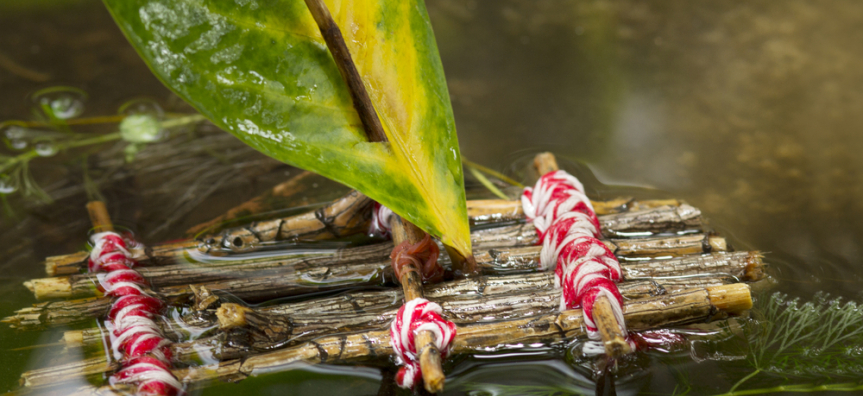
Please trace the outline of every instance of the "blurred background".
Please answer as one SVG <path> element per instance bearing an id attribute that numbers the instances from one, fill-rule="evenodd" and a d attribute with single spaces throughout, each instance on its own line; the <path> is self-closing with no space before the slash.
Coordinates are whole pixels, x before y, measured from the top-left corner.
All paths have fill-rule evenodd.
<path id="1" fill-rule="evenodd" d="M 863 15 L 863 2 L 853 0 L 801 1 L 691 1 L 427 0 L 453 103 L 462 154 L 470 160 L 516 176 L 537 151 L 552 150 L 566 167 L 597 177 L 588 187 L 595 196 L 633 195 L 678 197 L 701 209 L 711 225 L 740 248 L 764 250 L 779 291 L 807 299 L 818 291 L 859 300 L 863 198 Z M 45 87 L 70 86 L 86 92 L 85 116 L 111 115 L 132 98 L 147 97 L 167 112 L 193 112 L 152 75 L 115 25 L 104 6 L 98 0 L 2 0 L 0 10 L 0 121 L 32 118 L 32 94 Z M 174 238 L 191 225 L 213 217 L 298 172 L 255 153 L 210 125 L 195 126 L 194 137 L 208 136 L 209 147 L 187 137 L 174 159 L 193 151 L 203 159 L 193 164 L 177 164 L 191 179 L 167 178 L 161 171 L 119 164 L 103 175 L 102 192 L 127 208 L 115 215 L 152 241 Z M 55 199 L 53 204 L 35 204 L 31 198 L 8 195 L 16 216 L 4 216 L 0 228 L 0 270 L 0 315 L 5 316 L 32 299 L 19 282 L 41 275 L 40 258 L 81 248 L 87 225 L 81 176 L 70 165 L 75 158 L 59 155 L 33 165 L 32 175 Z M 542 372 L 552 372 L 545 380 L 567 382 L 575 375 L 560 362 L 544 361 L 523 366 L 470 364 L 460 366 L 461 379 L 524 375 L 527 382 Z M 0 390 L 11 389 L 28 361 L 29 352 L 0 352 Z M 669 373 L 652 370 L 626 390 L 671 393 L 676 382 Z M 331 198 L 344 190 L 318 177 L 301 203 Z M 45 335 L 13 333 L 3 327 L 0 336 L 18 345 L 33 343 Z M 376 390 L 375 379 L 358 374 L 351 382 Z M 138 153 L 143 160 L 164 161 L 151 148 Z M 323 383 L 335 384 L 343 377 L 316 372 Z M 685 370 L 710 372 L 710 366 L 690 365 Z M 722 390 L 732 377 L 712 378 Z M 112 158 L 103 153 L 102 164 L 123 156 L 115 151 Z"/>

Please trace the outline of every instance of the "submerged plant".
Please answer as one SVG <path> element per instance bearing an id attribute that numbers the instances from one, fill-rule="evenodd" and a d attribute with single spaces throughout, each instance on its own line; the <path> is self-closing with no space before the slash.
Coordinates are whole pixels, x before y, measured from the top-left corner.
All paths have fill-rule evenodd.
<path id="1" fill-rule="evenodd" d="M 0 153 L 0 194 L 8 213 L 11 209 L 6 198 L 10 194 L 17 193 L 40 202 L 47 203 L 52 201 L 52 197 L 38 184 L 31 171 L 31 163 L 40 158 L 52 157 L 70 150 L 96 147 L 109 142 L 125 141 L 125 160 L 130 163 L 144 145 L 162 140 L 179 127 L 197 123 L 204 120 L 203 116 L 196 114 L 177 114 L 165 115 L 154 101 L 140 99 L 131 101 L 121 106 L 119 115 L 87 118 L 78 118 L 83 112 L 86 92 L 70 87 L 53 87 L 34 93 L 33 121 L 15 120 L 0 122 L 0 136 L 7 149 L 7 153 Z M 74 127 L 100 124 L 119 124 L 118 131 L 106 133 L 83 133 L 74 131 Z M 85 182 L 93 183 L 86 171 L 86 161 L 79 161 L 84 164 Z M 95 191 L 94 186 L 88 184 L 84 187 L 88 192 Z"/>
<path id="2" fill-rule="evenodd" d="M 560 385 L 510 385 L 477 383 L 466 383 L 462 388 L 469 396 L 580 396 L 585 394 L 582 389 L 564 384 Z"/>
<path id="3" fill-rule="evenodd" d="M 790 299 L 777 292 L 760 305 L 761 317 L 757 321 L 758 326 L 751 326 L 744 330 L 748 340 L 745 352 L 747 361 L 754 370 L 742 378 L 723 395 L 747 395 L 780 392 L 852 391 L 863 391 L 863 313 L 859 304 L 853 301 L 842 302 L 839 298 L 830 300 L 828 294 L 818 294 L 813 301 L 802 303 L 797 299 Z M 760 378 L 778 383 L 778 385 L 748 390 L 744 385 Z"/>

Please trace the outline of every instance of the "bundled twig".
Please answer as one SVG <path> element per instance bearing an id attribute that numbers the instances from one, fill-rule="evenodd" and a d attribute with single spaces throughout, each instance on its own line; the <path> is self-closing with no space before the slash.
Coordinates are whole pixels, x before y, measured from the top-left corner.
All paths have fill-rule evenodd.
<path id="1" fill-rule="evenodd" d="M 249 264 L 253 266 L 274 265 L 283 269 L 279 276 L 268 275 L 210 281 L 198 284 L 212 290 L 223 290 L 245 299 L 261 301 L 272 298 L 353 287 L 381 285 L 393 278 L 391 268 L 385 254 L 393 245 L 386 243 L 367 247 L 347 249 L 331 256 L 314 259 L 294 258 L 297 268 L 282 261 L 266 261 Z M 96 297 L 84 299 L 41 303 L 18 311 L 15 315 L 1 320 L 16 328 L 28 329 L 66 324 L 88 319 L 105 311 L 108 299 Z M 500 249 L 478 252 L 476 256 L 478 264 L 482 271 L 488 274 L 535 270 L 539 252 L 537 247 L 532 246 L 514 250 Z M 704 252 L 703 237 L 698 237 L 681 244 L 682 237 L 657 238 L 648 243 L 635 245 L 621 244 L 625 249 L 617 248 L 618 241 L 611 241 L 610 247 L 620 256 L 628 255 L 639 256 L 639 249 L 643 247 L 660 256 L 681 256 L 687 254 Z M 188 285 L 161 286 L 157 291 L 166 300 L 181 303 L 195 294 Z M 80 282 L 77 290 L 95 290 L 90 280 Z M 352 263 L 348 260 L 355 252 L 363 254 L 365 258 Z M 44 284 L 54 291 L 57 284 L 53 281 L 31 283 L 35 285 Z M 220 269 L 229 275 L 233 270 L 230 266 Z M 156 272 L 148 273 L 149 268 L 140 268 L 145 276 Z M 447 266 L 447 257 L 441 257 L 442 265 Z M 63 290 L 71 290 L 71 284 L 67 283 Z M 318 261 L 320 265 L 309 264 Z M 487 236 L 492 234 L 483 232 Z M 379 259 L 373 258 L 377 254 Z"/>
<path id="2" fill-rule="evenodd" d="M 763 279 L 763 265 L 760 254 L 756 252 L 741 252 L 725 253 L 721 252 L 705 255 L 697 255 L 668 260 L 661 260 L 629 263 L 622 265 L 627 281 L 620 284 L 620 289 L 625 298 L 634 299 L 681 291 L 689 288 L 711 286 L 744 281 L 749 282 Z M 462 297 L 485 297 L 523 293 L 552 293 L 553 274 L 541 272 L 496 276 L 483 276 L 425 286 L 424 292 L 425 297 L 439 303 Z M 333 297 L 261 307 L 253 310 L 263 315 L 309 315 L 359 313 L 381 313 L 398 307 L 403 298 L 403 293 L 397 289 L 351 292 Z M 208 328 L 215 324 L 212 320 L 201 322 L 200 317 L 194 316 L 195 323 L 178 323 L 170 318 L 163 318 L 161 324 L 166 334 L 174 334 L 178 342 L 189 338 L 189 327 Z M 63 339 L 69 347 L 101 342 L 101 329 L 95 329 L 67 331 Z M 503 316 L 499 313 L 487 317 L 498 319 L 511 317 L 509 313 Z M 450 309 L 449 316 L 458 318 L 460 316 Z M 534 306 L 527 301 L 526 306 Z"/>
<path id="3" fill-rule="evenodd" d="M 337 333 L 376 329 L 389 323 L 402 301 L 403 293 L 396 289 L 381 291 L 355 292 L 346 295 L 259 308 L 248 308 L 233 304 L 223 304 L 215 316 L 191 315 L 191 320 L 180 323 L 164 317 L 160 324 L 164 333 L 177 341 L 172 347 L 174 359 L 180 363 L 193 364 L 204 357 L 223 360 L 246 357 L 276 348 L 282 348 L 317 337 Z M 522 275 L 480 277 L 432 285 L 425 288 L 424 296 L 442 305 L 446 317 L 458 324 L 506 320 L 554 312 L 559 305 L 560 293 L 553 289 L 553 275 L 545 272 Z M 760 267 L 760 256 L 756 253 L 736 252 L 707 255 L 665 261 L 668 265 L 660 266 L 655 263 L 636 264 L 624 270 L 632 276 L 656 275 L 659 279 L 626 281 L 620 284 L 622 294 L 630 300 L 684 291 L 691 288 L 721 285 L 739 281 L 735 274 L 761 274 L 753 266 Z M 100 365 L 93 359 L 26 372 L 21 381 L 34 385 L 45 385 L 76 378 L 84 373 L 92 373 L 100 367 L 108 371 L 112 366 L 106 362 Z M 70 347 L 96 344 L 108 341 L 100 329 L 65 332 L 64 341 Z M 664 279 L 669 273 L 679 275 L 674 279 Z M 214 324 L 217 317 L 221 331 Z M 244 330 L 230 330 L 244 326 Z"/>
<path id="4" fill-rule="evenodd" d="M 138 270 L 148 279 L 155 288 L 202 282 L 227 281 L 243 277 L 252 277 L 284 272 L 295 268 L 299 270 L 328 267 L 343 263 L 382 260 L 388 256 L 391 246 L 388 242 L 374 247 L 351 248 L 331 253 L 305 253 L 301 255 L 289 252 L 285 255 L 263 258 L 215 260 L 211 263 L 175 264 L 189 261 L 189 247 L 181 243 L 157 248 L 148 264 Z M 613 239 L 604 241 L 616 255 L 628 257 L 674 256 L 706 252 L 727 250 L 724 238 L 703 234 L 627 239 Z M 25 286 L 32 291 L 38 299 L 61 298 L 76 298 L 101 295 L 97 282 L 90 273 L 62 277 L 35 279 L 25 282 Z M 527 223 L 476 231 L 472 233 L 473 248 L 481 250 L 519 246 L 533 246 L 537 242 L 535 228 Z M 488 261 L 477 256 L 478 262 Z M 538 255 L 538 247 L 534 247 Z"/>
<path id="5" fill-rule="evenodd" d="M 175 369 L 174 374 L 190 386 L 200 386 L 211 380 L 227 380 L 236 381 L 257 373 L 290 370 L 295 363 L 321 364 L 352 363 L 379 359 L 392 355 L 389 329 L 326 336 L 291 347 L 261 354 L 242 359 L 233 359 L 202 369 L 195 368 Z M 752 303 L 748 286 L 741 284 L 695 289 L 668 295 L 633 301 L 626 304 L 624 317 L 628 328 L 635 331 L 706 321 L 740 313 L 751 308 Z M 562 312 L 501 321 L 460 326 L 452 352 L 456 354 L 473 353 L 502 344 L 531 344 L 538 343 L 553 344 L 584 336 L 582 310 L 570 310 Z M 121 388 L 85 386 L 72 393 L 76 395 L 114 394 L 125 390 Z M 30 377 L 24 385 L 38 386 L 40 377 L 57 374 L 44 373 L 38 377 Z"/>
<path id="6" fill-rule="evenodd" d="M 245 252 L 254 250 L 276 240 L 295 240 L 299 241 L 316 240 L 340 237 L 367 230 L 371 216 L 368 210 L 371 201 L 360 193 L 353 192 L 347 196 L 314 211 L 286 218 L 255 222 L 246 226 L 228 229 L 218 236 L 204 239 L 203 243 L 196 241 L 183 241 L 153 246 L 136 257 L 141 265 L 149 266 L 183 262 L 188 250 L 199 248 L 212 254 L 222 254 L 225 250 L 233 252 Z M 699 231 L 702 224 L 700 211 L 688 205 L 683 204 L 675 206 L 662 205 L 639 211 L 628 211 L 599 216 L 603 234 L 619 238 L 685 231 Z M 88 252 L 80 252 L 65 255 L 49 257 L 45 260 L 46 273 L 51 276 L 76 274 L 82 271 Z M 498 245 L 489 244 L 478 246 L 476 242 L 487 243 L 474 237 L 474 247 L 512 246 L 514 241 L 526 244 L 536 243 L 535 231 L 531 226 L 516 225 L 503 228 L 510 233 L 485 230 L 479 233 L 499 234 Z"/>
<path id="7" fill-rule="evenodd" d="M 276 201 L 280 202 L 286 198 L 290 197 L 302 192 L 306 189 L 305 180 L 316 175 L 308 171 L 301 171 L 295 176 L 284 182 L 278 184 L 263 194 L 234 207 L 223 214 L 209 221 L 199 224 L 188 229 L 185 234 L 189 237 L 193 237 L 200 233 L 208 230 L 227 222 L 258 214 L 270 209 Z"/>

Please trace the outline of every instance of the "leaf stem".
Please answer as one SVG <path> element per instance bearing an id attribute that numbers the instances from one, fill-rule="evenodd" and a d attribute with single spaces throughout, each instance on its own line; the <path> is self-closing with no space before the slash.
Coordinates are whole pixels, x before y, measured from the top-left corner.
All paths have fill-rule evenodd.
<path id="1" fill-rule="evenodd" d="M 761 372 L 761 369 L 756 369 L 756 370 L 741 379 L 736 383 L 735 383 L 729 391 L 729 392 L 733 392 L 741 385 L 746 381 L 750 379 Z"/>
<path id="2" fill-rule="evenodd" d="M 387 142 L 388 140 L 366 88 L 347 47 L 341 31 L 331 15 L 323 0 L 304 0 L 307 6 L 317 24 L 340 73 L 347 84 L 356 110 L 363 124 L 369 142 Z"/>
<path id="3" fill-rule="evenodd" d="M 790 385 L 783 385 L 766 388 L 752 389 L 737 391 L 731 391 L 715 396 L 739 396 L 763 394 L 782 392 L 795 393 L 821 392 L 824 391 L 844 391 L 846 392 L 863 390 L 863 384 L 855 383 L 839 383 L 835 384 L 824 384 L 818 385 L 812 384 Z"/>
<path id="4" fill-rule="evenodd" d="M 509 200 L 509 198 L 502 192 L 481 173 L 478 169 L 474 167 L 469 167 L 470 170 L 473 176 L 485 186 L 488 190 L 502 199 Z"/>

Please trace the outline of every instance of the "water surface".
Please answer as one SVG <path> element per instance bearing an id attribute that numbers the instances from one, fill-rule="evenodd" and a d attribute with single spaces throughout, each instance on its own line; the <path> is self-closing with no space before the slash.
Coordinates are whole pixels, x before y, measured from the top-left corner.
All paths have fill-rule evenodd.
<path id="1" fill-rule="evenodd" d="M 765 250 L 778 290 L 807 300 L 818 290 L 851 299 L 860 299 L 861 215 L 863 211 L 863 111 L 863 3 L 856 1 L 759 1 L 667 2 L 527 0 L 427 0 L 448 80 L 464 157 L 516 176 L 535 152 L 552 149 L 564 164 L 585 163 L 599 181 L 588 186 L 594 196 L 630 194 L 681 198 L 702 210 L 713 226 L 740 248 Z M 29 118 L 32 105 L 27 95 L 46 86 L 70 85 L 88 92 L 87 115 L 114 114 L 118 106 L 132 97 L 151 96 L 168 111 L 191 111 L 156 80 L 121 34 L 100 2 L 93 0 L 40 1 L 5 0 L 0 11 L 0 120 Z M 3 276 L 0 280 L 0 316 L 33 302 L 20 282 L 45 274 L 37 260 L 81 248 L 88 227 L 81 194 L 49 206 L 22 210 L 16 222 L 4 218 L 0 232 Z M 140 177 L 135 183 L 106 186 L 109 200 L 124 205 L 119 221 L 157 241 L 178 237 L 178 231 L 211 217 L 269 187 L 293 170 L 248 153 L 243 158 L 259 161 L 263 172 L 231 174 L 232 180 L 180 216 L 172 227 L 156 232 L 151 219 L 161 207 L 135 197 L 162 184 L 158 178 Z M 451 363 L 447 394 L 463 394 L 483 383 L 488 392 L 501 394 L 493 384 L 559 386 L 572 391 L 593 392 L 589 371 L 543 353 L 508 356 L 463 357 Z M 672 355 L 649 354 L 620 375 L 618 389 L 621 394 L 672 394 L 681 372 L 694 381 L 708 382 L 717 393 L 727 390 L 742 375 L 695 352 Z M 314 368 L 215 387 L 204 393 L 221 394 L 252 391 L 265 394 L 377 393 L 381 374 L 374 368 Z M 21 372 L 43 357 L 39 351 L 0 352 L 0 390 L 13 389 Z M 17 333 L 0 327 L 4 349 L 56 341 L 60 332 Z M 33 170 L 39 178 L 50 181 L 63 177 L 67 165 L 60 157 Z M 309 192 L 312 200 L 335 195 L 341 190 L 319 179 L 321 193 Z M 159 195 L 167 200 L 183 194 L 179 189 Z"/>

